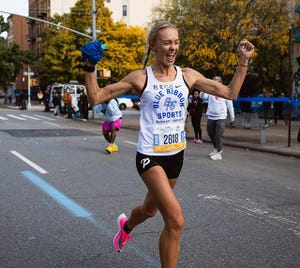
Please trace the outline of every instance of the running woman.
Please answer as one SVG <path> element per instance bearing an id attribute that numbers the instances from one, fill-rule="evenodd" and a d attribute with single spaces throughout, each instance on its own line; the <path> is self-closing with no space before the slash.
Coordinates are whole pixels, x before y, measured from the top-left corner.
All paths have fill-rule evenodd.
<path id="1" fill-rule="evenodd" d="M 159 240 L 159 251 L 162 268 L 175 268 L 178 261 L 180 246 L 180 238 L 184 223 L 184 219 L 181 207 L 173 189 L 181 172 L 186 144 L 184 129 L 188 100 L 189 88 L 198 89 L 209 94 L 215 95 L 229 99 L 236 99 L 246 74 L 248 62 L 254 50 L 254 46 L 246 40 L 242 40 L 238 45 L 239 57 L 239 62 L 231 83 L 227 86 L 213 80 L 206 78 L 196 70 L 189 68 L 181 68 L 175 65 L 175 61 L 179 48 L 179 38 L 177 28 L 169 22 L 162 21 L 155 24 L 151 29 L 148 35 L 148 47 L 147 56 L 144 63 L 144 69 L 131 72 L 117 83 L 112 84 L 100 89 L 93 73 L 95 68 L 91 61 L 86 61 L 85 69 L 85 78 L 90 104 L 95 105 L 128 92 L 133 89 L 141 94 L 140 113 L 140 128 L 137 148 L 136 161 L 137 170 L 148 190 L 143 203 L 135 207 L 128 218 L 122 213 L 118 218 L 118 231 L 113 240 L 115 251 L 123 251 L 126 244 L 131 239 L 131 232 L 137 225 L 154 216 L 159 209 L 165 224 Z M 155 61 L 151 66 L 145 67 L 151 52 L 155 55 Z"/>

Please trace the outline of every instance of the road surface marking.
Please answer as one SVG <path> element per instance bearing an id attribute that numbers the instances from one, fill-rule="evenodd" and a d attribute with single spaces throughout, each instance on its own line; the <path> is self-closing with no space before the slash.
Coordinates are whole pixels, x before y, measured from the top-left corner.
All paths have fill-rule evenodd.
<path id="1" fill-rule="evenodd" d="M 56 119 L 44 116 L 38 115 L 33 115 L 35 116 L 39 118 L 40 118 L 52 121 L 56 121 Z"/>
<path id="2" fill-rule="evenodd" d="M 136 142 L 126 141 L 125 139 L 124 143 L 135 145 L 137 145 L 137 143 Z"/>
<path id="3" fill-rule="evenodd" d="M 59 204 L 65 208 L 73 215 L 77 217 L 90 218 L 92 215 L 92 213 L 82 207 L 71 199 L 42 179 L 32 172 L 30 171 L 24 171 L 22 172 L 21 172 L 27 179 L 39 188 L 53 199 Z"/>
<path id="4" fill-rule="evenodd" d="M 8 114 L 6 115 L 12 118 L 14 118 L 20 120 L 27 120 L 27 119 L 17 116 L 10 114 Z"/>
<path id="5" fill-rule="evenodd" d="M 38 121 L 42 119 L 31 116 L 23 114 L 19 115 L 21 116 L 29 119 L 37 120 Z"/>
<path id="6" fill-rule="evenodd" d="M 276 226 L 280 225 L 282 228 L 282 225 L 287 227 L 288 230 L 294 233 L 298 237 L 300 237 L 300 222 L 296 219 L 289 219 L 280 215 L 276 215 L 276 211 L 274 211 L 267 207 L 263 207 L 259 204 L 249 199 L 243 200 L 235 200 L 230 198 L 209 194 L 208 195 L 204 194 L 198 194 L 198 197 L 208 200 L 211 200 L 215 202 L 219 202 L 227 204 L 235 210 L 248 215 L 248 216 L 261 218 L 269 222 L 271 225 Z"/>
<path id="7" fill-rule="evenodd" d="M 43 121 L 43 123 L 53 126 L 57 126 L 57 127 L 61 125 L 49 122 Z"/>
<path id="8" fill-rule="evenodd" d="M 53 199 L 60 205 L 62 206 L 73 215 L 77 217 L 85 218 L 93 224 L 103 232 L 108 238 L 112 238 L 114 236 L 114 232 L 110 228 L 106 226 L 105 222 L 101 219 L 95 220 L 93 217 L 91 212 L 78 204 L 67 196 L 62 192 L 58 190 L 54 187 L 32 172 L 30 171 L 22 171 L 23 176 L 36 186 Z M 161 267 L 158 261 L 144 252 L 138 247 L 132 243 L 127 245 L 127 247 L 132 249 L 136 255 L 143 259 L 151 266 L 157 268 Z"/>
<path id="9" fill-rule="evenodd" d="M 13 154 L 23 161 L 30 166 L 36 170 L 40 173 L 43 174 L 47 174 L 48 172 L 30 160 L 25 157 L 19 153 L 15 151 L 11 151 L 12 155 Z"/>

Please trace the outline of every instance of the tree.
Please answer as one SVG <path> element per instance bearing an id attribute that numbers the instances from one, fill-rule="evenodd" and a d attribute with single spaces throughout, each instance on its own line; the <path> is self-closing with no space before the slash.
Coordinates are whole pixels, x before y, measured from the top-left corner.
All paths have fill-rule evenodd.
<path id="1" fill-rule="evenodd" d="M 104 38 L 105 38 L 108 45 L 108 49 L 105 53 L 105 57 L 103 59 L 99 64 L 99 67 L 108 69 L 112 71 L 112 81 L 118 80 L 124 76 L 131 71 L 141 68 L 143 59 L 144 52 L 145 38 L 146 30 L 139 27 L 128 27 L 122 23 L 115 23 L 111 28 L 107 34 L 104 34 Z"/>
<path id="2" fill-rule="evenodd" d="M 112 81 L 120 79 L 125 74 L 132 70 L 139 68 L 142 63 L 142 59 L 144 51 L 143 47 L 146 31 L 139 27 L 128 27 L 122 23 L 114 23 L 111 18 L 111 12 L 105 7 L 103 1 L 97 1 L 96 7 L 97 11 L 96 20 L 96 28 L 101 30 L 101 34 L 96 36 L 108 45 L 108 49 L 105 53 L 105 57 L 97 65 L 98 69 L 107 69 L 111 70 L 112 76 Z M 65 30 L 58 29 L 49 26 L 43 34 L 43 56 L 40 62 L 42 71 L 41 74 L 43 80 L 49 83 L 58 82 L 64 82 L 75 79 L 82 82 L 84 78 L 84 73 L 82 69 L 81 54 L 81 47 L 91 40 Z M 83 32 L 92 25 L 91 6 L 91 1 L 79 0 L 69 14 L 65 14 L 62 16 L 56 16 L 52 19 L 54 23 L 61 23 L 65 26 L 78 31 Z"/>
<path id="3" fill-rule="evenodd" d="M 7 24 L 4 20 L 4 18 L 1 14 L 0 17 L 0 34 L 4 32 L 7 32 L 9 28 L 8 22 Z"/>
<path id="4" fill-rule="evenodd" d="M 12 82 L 14 82 L 17 76 L 21 69 L 23 64 L 27 64 L 32 63 L 35 59 L 34 55 L 28 51 L 21 51 L 17 44 L 13 44 L 10 46 L 8 46 L 6 38 L 0 37 L 0 74 L 1 72 L 0 81 L 0 87 L 6 89 L 8 85 Z M 0 34 L 8 30 L 8 24 L 4 22 L 3 16 L 0 16 Z"/>
<path id="5" fill-rule="evenodd" d="M 175 23 L 178 27 L 181 39 L 181 55 L 178 59 L 178 64 L 189 65 L 197 69 L 206 75 L 211 77 L 217 74 L 223 76 L 224 80 L 228 79 L 232 76 L 237 60 L 237 45 L 241 39 L 246 38 L 255 44 L 256 51 L 252 65 L 256 72 L 261 73 L 261 70 L 267 67 L 268 71 L 267 76 L 272 77 L 276 72 L 284 73 L 287 67 L 286 62 L 288 58 L 288 30 L 291 23 L 291 19 L 288 15 L 290 6 L 290 1 L 282 0 L 266 0 L 262 1 L 256 0 L 234 0 L 230 1 L 224 0 L 170 0 L 167 5 L 156 10 L 162 17 Z"/>

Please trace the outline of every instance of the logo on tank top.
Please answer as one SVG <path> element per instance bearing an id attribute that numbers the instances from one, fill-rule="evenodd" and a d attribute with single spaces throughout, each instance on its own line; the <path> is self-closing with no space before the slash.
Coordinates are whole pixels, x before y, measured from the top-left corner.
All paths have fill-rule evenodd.
<path id="1" fill-rule="evenodd" d="M 174 85 L 160 85 L 160 88 L 157 84 L 152 87 L 157 90 L 159 87 L 160 89 L 159 91 L 155 93 L 154 97 L 153 106 L 154 109 L 158 109 L 160 107 L 160 103 L 164 98 L 164 102 L 162 106 L 167 108 L 168 110 L 172 108 L 174 109 L 178 101 L 180 107 L 184 107 L 185 103 L 185 98 L 182 92 L 176 88 L 182 86 L 180 85 L 176 85 L 174 89 Z"/>

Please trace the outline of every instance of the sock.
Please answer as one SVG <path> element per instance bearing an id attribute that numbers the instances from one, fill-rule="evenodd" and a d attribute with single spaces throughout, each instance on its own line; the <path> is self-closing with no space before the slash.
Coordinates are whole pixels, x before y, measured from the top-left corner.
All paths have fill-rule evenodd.
<path id="1" fill-rule="evenodd" d="M 127 222 L 126 220 L 126 223 L 124 225 L 124 230 L 126 234 L 129 234 L 131 231 L 132 230 L 128 227 Z"/>

